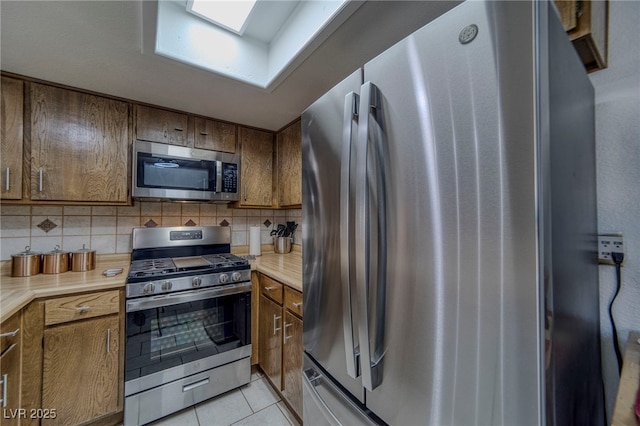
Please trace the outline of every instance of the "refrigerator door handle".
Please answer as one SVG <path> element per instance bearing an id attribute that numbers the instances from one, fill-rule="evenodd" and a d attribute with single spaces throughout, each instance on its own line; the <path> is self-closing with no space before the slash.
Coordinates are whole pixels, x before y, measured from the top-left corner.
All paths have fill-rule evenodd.
<path id="1" fill-rule="evenodd" d="M 382 383 L 383 360 L 385 351 L 384 335 L 386 303 L 387 225 L 386 200 L 387 152 L 380 90 L 372 82 L 367 82 L 361 87 L 360 98 L 358 135 L 356 144 L 355 241 L 356 252 L 355 265 L 360 357 L 360 367 L 362 375 L 363 385 L 367 390 L 372 391 Z"/>
<path id="2" fill-rule="evenodd" d="M 351 266 L 354 260 L 352 243 L 353 229 L 352 211 L 351 207 L 355 189 L 351 174 L 352 166 L 355 156 L 353 152 L 355 135 L 353 130 L 357 127 L 359 95 L 351 91 L 345 97 L 343 127 L 343 135 L 341 159 L 340 198 L 340 252 L 343 313 L 343 323 L 347 372 L 350 377 L 356 378 L 360 375 L 359 368 L 359 351 L 357 341 L 357 331 L 354 332 L 353 320 L 354 316 L 355 290 L 351 274 Z"/>

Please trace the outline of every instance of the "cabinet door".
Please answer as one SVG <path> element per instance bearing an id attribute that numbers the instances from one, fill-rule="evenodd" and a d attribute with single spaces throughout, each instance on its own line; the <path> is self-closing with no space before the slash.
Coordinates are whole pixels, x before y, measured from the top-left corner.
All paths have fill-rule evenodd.
<path id="1" fill-rule="evenodd" d="M 241 148 L 241 199 L 239 203 L 240 206 L 271 207 L 273 203 L 272 189 L 273 175 L 273 135 L 272 133 L 241 127 L 239 127 L 239 133 Z"/>
<path id="2" fill-rule="evenodd" d="M 136 138 L 142 140 L 183 146 L 187 146 L 187 131 L 188 115 L 165 110 L 136 105 Z"/>
<path id="3" fill-rule="evenodd" d="M 31 200 L 82 201 L 124 203 L 128 201 L 128 187 L 129 105 L 123 102 L 55 87 L 31 83 Z"/>
<path id="4" fill-rule="evenodd" d="M 285 207 L 300 206 L 302 201 L 302 166 L 301 143 L 301 123 L 298 121 L 291 125 L 277 135 L 277 173 L 278 207 Z"/>
<path id="5" fill-rule="evenodd" d="M 259 354 L 261 368 L 270 379 L 273 384 L 280 390 L 282 385 L 282 380 L 281 376 L 282 370 L 282 307 L 261 294 L 259 311 L 260 319 L 259 326 L 260 330 L 259 343 L 260 347 Z"/>
<path id="6" fill-rule="evenodd" d="M 1 177 L 2 199 L 22 199 L 22 173 L 23 151 L 23 102 L 24 96 L 23 89 L 24 83 L 20 80 L 2 76 L 1 81 L 1 106 L 2 110 L 0 126 L 1 130 Z"/>
<path id="7" fill-rule="evenodd" d="M 288 311 L 285 310 L 283 356 L 283 393 L 298 415 L 302 418 L 302 408 L 303 404 L 302 397 L 302 354 L 303 350 L 302 335 L 303 331 L 302 324 L 302 320 L 298 318 Z"/>
<path id="8" fill-rule="evenodd" d="M 43 420 L 43 424 L 79 424 L 118 410 L 119 320 L 118 316 L 113 315 L 51 327 L 44 331 L 43 387 L 42 392 L 42 408 L 57 408 L 56 419 Z"/>
<path id="9" fill-rule="evenodd" d="M 19 425 L 18 408 L 22 408 L 20 399 L 21 379 L 21 314 L 17 313 L 4 322 L 0 328 L 1 339 L 0 374 L 1 385 L 0 388 L 0 398 L 2 398 L 2 425 Z"/>
<path id="10" fill-rule="evenodd" d="M 195 132 L 195 148 L 234 153 L 236 152 L 236 125 L 218 121 L 196 117 L 194 118 Z"/>

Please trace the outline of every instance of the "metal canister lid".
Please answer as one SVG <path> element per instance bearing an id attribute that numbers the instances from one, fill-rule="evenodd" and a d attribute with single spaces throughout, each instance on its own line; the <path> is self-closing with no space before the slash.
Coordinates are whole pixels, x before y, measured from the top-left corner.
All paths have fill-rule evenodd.
<path id="1" fill-rule="evenodd" d="M 67 253 L 67 252 L 61 249 L 60 245 L 56 245 L 52 251 L 45 253 L 48 254 L 63 254 Z"/>
<path id="2" fill-rule="evenodd" d="M 41 254 L 38 252 L 32 251 L 30 246 L 28 244 L 26 247 L 25 245 L 25 250 L 22 252 L 17 253 L 12 255 L 12 257 L 25 257 L 30 256 L 37 255 Z"/>
<path id="3" fill-rule="evenodd" d="M 95 251 L 88 248 L 86 248 L 86 244 L 83 244 L 82 248 L 74 251 L 71 253 L 88 253 L 93 251 Z"/>

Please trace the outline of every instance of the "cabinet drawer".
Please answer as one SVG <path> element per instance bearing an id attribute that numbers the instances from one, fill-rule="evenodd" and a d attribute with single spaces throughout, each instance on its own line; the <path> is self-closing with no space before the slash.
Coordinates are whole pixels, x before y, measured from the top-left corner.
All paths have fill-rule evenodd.
<path id="1" fill-rule="evenodd" d="M 283 284 L 276 281 L 262 274 L 260 278 L 260 283 L 261 293 L 275 301 L 280 304 L 284 303 L 283 302 Z"/>
<path id="2" fill-rule="evenodd" d="M 52 325 L 76 320 L 90 318 L 110 314 L 118 313 L 120 304 L 118 290 L 78 295 L 47 300 L 45 303 L 45 325 Z"/>
<path id="3" fill-rule="evenodd" d="M 285 286 L 284 291 L 284 304 L 286 309 L 299 316 L 302 317 L 303 313 L 302 293 L 287 286 Z"/>
<path id="4" fill-rule="evenodd" d="M 4 354 L 8 349 L 10 347 L 15 344 L 19 344 L 20 340 L 21 324 L 21 317 L 20 313 L 17 313 L 1 324 L 0 329 L 0 353 Z"/>

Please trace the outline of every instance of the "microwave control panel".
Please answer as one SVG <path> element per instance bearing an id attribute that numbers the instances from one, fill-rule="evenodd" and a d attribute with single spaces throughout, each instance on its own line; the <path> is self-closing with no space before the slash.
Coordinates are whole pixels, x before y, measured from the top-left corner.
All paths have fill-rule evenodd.
<path id="1" fill-rule="evenodd" d="M 238 164 L 228 163 L 222 163 L 222 192 L 227 193 L 238 193 Z"/>

